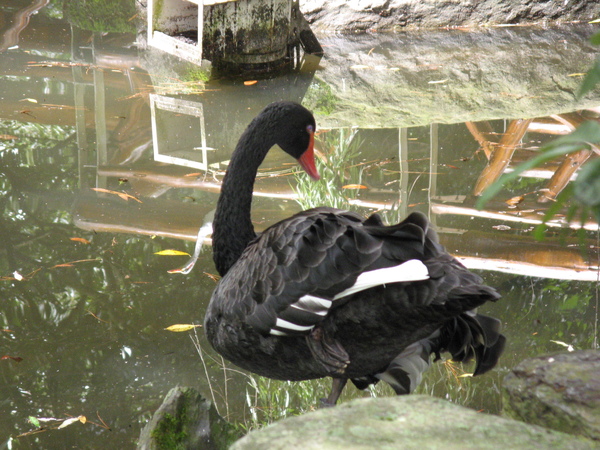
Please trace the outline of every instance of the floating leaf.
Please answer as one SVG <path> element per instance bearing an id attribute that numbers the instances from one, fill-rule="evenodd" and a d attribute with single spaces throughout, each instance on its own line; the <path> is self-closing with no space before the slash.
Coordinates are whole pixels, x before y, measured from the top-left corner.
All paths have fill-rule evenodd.
<path id="1" fill-rule="evenodd" d="M 116 195 L 125 200 L 132 199 L 140 203 L 142 203 L 142 201 L 131 195 L 122 192 L 114 191 L 102 188 L 90 188 L 96 192 L 100 192 L 109 194 Z"/>
<path id="2" fill-rule="evenodd" d="M 172 249 L 168 249 L 166 250 L 162 250 L 154 253 L 154 254 L 163 256 L 167 255 L 168 256 L 178 255 L 191 256 L 189 253 L 177 250 Z"/>
<path id="3" fill-rule="evenodd" d="M 70 238 L 70 240 L 77 242 L 79 242 L 85 244 L 90 244 L 91 242 L 84 238 L 74 237 Z"/>
<path id="4" fill-rule="evenodd" d="M 173 332 L 183 332 L 191 330 L 198 327 L 200 327 L 203 325 L 187 324 L 175 324 L 163 329 L 165 330 Z"/>
<path id="5" fill-rule="evenodd" d="M 342 186 L 342 189 L 368 189 L 367 186 L 362 185 L 358 184 L 350 184 L 348 185 Z"/>
<path id="6" fill-rule="evenodd" d="M 221 278 L 217 275 L 212 274 L 205 272 L 203 272 L 204 274 L 205 275 L 211 279 L 212 281 L 217 282 Z"/>
<path id="7" fill-rule="evenodd" d="M 247 80 L 249 81 L 244 81 L 244 85 L 248 86 L 252 85 L 257 84 L 258 81 L 256 80 Z"/>
<path id="8" fill-rule="evenodd" d="M 61 429 L 66 427 L 76 422 L 80 421 L 79 417 L 75 417 L 67 419 L 56 429 Z"/>
<path id="9" fill-rule="evenodd" d="M 19 101 L 25 101 L 33 103 L 37 103 L 39 102 L 35 99 L 31 98 L 26 98 Z"/>
<path id="10" fill-rule="evenodd" d="M 519 204 L 524 201 L 524 197 L 523 195 L 519 195 L 511 198 L 504 202 L 510 206 L 515 206 Z"/>
<path id="11" fill-rule="evenodd" d="M 24 359 L 20 357 L 8 356 L 10 355 L 5 355 L 1 357 L 0 360 L 7 360 L 9 359 L 13 360 L 18 363 L 22 361 Z"/>
<path id="12" fill-rule="evenodd" d="M 561 341 L 554 340 L 550 340 L 550 342 L 552 342 L 562 346 L 566 348 L 568 350 L 566 351 L 572 352 L 574 351 L 574 347 L 571 345 Z"/>
<path id="13" fill-rule="evenodd" d="M 39 428 L 41 427 L 40 421 L 35 417 L 33 416 L 29 416 L 28 419 L 28 421 L 36 427 Z"/>

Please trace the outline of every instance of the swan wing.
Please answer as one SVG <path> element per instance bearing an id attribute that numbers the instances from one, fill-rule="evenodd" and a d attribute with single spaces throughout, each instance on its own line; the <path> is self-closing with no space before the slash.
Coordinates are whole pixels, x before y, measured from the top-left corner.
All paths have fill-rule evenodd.
<path id="1" fill-rule="evenodd" d="M 411 215 L 399 225 L 385 227 L 377 215 L 366 220 L 354 213 L 327 208 L 316 208 L 298 214 L 269 228 L 251 244 L 224 279 L 230 290 L 226 296 L 235 299 L 233 308 L 243 315 L 239 318 L 264 335 L 290 336 L 309 333 L 313 327 L 324 319 L 331 309 L 346 302 L 352 295 L 375 286 L 401 282 L 412 282 L 429 278 L 429 270 L 424 263 L 427 220 L 421 214 Z"/>

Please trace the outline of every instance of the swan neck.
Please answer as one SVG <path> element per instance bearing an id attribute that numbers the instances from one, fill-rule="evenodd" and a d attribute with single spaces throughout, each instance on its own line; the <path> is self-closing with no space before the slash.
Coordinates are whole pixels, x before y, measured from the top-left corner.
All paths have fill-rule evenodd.
<path id="1" fill-rule="evenodd" d="M 254 121 L 243 134 L 233 154 L 223 181 L 215 215 L 213 227 L 213 258 L 218 271 L 223 276 L 239 258 L 248 245 L 256 236 L 251 219 L 251 210 L 253 187 L 258 169 L 270 149 L 275 143 L 273 139 L 269 139 L 269 134 L 260 122 Z"/>

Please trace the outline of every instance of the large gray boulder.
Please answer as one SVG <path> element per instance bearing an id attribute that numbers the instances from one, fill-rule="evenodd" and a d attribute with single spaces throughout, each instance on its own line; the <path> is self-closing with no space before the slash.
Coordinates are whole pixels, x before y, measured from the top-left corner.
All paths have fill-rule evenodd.
<path id="1" fill-rule="evenodd" d="M 507 416 L 533 424 L 539 425 L 568 433 L 580 435 L 600 441 L 600 351 L 588 350 L 539 357 L 528 359 L 519 364 L 504 380 L 503 413 Z"/>
<path id="2" fill-rule="evenodd" d="M 265 449 L 274 450 L 304 449 L 335 450 L 348 449 L 480 449 L 548 449 L 552 448 L 585 449 L 597 448 L 594 442 L 555 431 L 492 415 L 483 414 L 433 397 L 418 395 L 400 397 L 359 399 L 331 408 L 323 409 L 281 421 L 263 429 L 251 432 L 232 446 L 231 450 Z"/>
<path id="3" fill-rule="evenodd" d="M 580 21 L 588 22 L 597 18 L 600 13 L 600 2 L 594 1 L 534 0 L 525 1 L 519 0 L 456 0 L 450 1 L 426 0 L 302 0 L 299 5 L 314 31 L 341 31 L 350 32 L 373 30 L 384 31 L 395 31 L 406 28 L 462 27 L 487 26 L 501 24 L 544 24 L 548 23 Z"/>
<path id="4" fill-rule="evenodd" d="M 431 123 L 454 123 L 500 119 L 540 117 L 595 107 L 599 105 L 600 87 L 581 100 L 575 100 L 582 78 L 578 75 L 589 70 L 600 51 L 588 41 L 598 27 L 587 25 L 544 29 L 532 27 L 481 29 L 467 33 L 457 30 L 440 30 L 423 32 L 383 33 L 360 35 L 327 35 L 319 38 L 327 52 L 302 103 L 316 113 L 318 127 L 358 126 L 362 128 L 391 128 L 427 125 Z"/>

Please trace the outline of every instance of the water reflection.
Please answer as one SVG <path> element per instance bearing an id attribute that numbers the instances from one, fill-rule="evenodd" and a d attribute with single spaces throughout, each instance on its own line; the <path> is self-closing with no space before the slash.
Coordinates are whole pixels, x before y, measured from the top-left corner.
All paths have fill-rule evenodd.
<path id="1" fill-rule="evenodd" d="M 451 105 L 442 125 L 419 116 L 416 108 L 399 115 L 399 97 L 384 93 L 368 74 L 380 69 L 388 82 L 416 77 L 397 55 L 410 41 L 422 51 L 429 45 L 436 55 L 460 43 L 474 56 L 478 41 L 489 62 L 496 41 L 506 46 L 512 37 L 520 53 L 527 36 L 538 48 L 554 46 L 558 34 L 567 49 L 584 48 L 585 29 L 498 31 L 497 41 L 488 29 L 480 37 L 462 32 L 373 37 L 329 38 L 329 57 L 319 62 L 307 60 L 299 73 L 246 86 L 241 82 L 190 82 L 181 74 L 189 74 L 190 66 L 160 54 L 133 49 L 133 36 L 120 34 L 101 35 L 67 27 L 66 22 L 39 13 L 20 34 L 19 46 L 2 53 L 0 69 L 0 183 L 2 214 L 0 347 L 8 359 L 0 360 L 0 389 L 6 394 L 0 408 L 2 436 L 15 436 L 33 429 L 26 417 L 85 415 L 91 420 L 107 422 L 112 431 L 86 424 L 18 439 L 23 447 L 129 448 L 169 388 L 177 384 L 195 386 L 215 399 L 234 421 L 247 419 L 270 407 L 283 416 L 291 410 L 309 409 L 324 392 L 319 384 L 305 384 L 300 391 L 224 369 L 207 353 L 208 378 L 189 335 L 165 332 L 164 328 L 175 323 L 200 323 L 214 284 L 210 253 L 200 253 L 194 270 L 186 276 L 167 272 L 185 263 L 187 256 L 159 257 L 158 250 L 176 249 L 193 253 L 199 227 L 215 205 L 221 179 L 233 147 L 248 122 L 266 103 L 281 99 L 301 101 L 318 112 L 322 161 L 336 164 L 324 202 L 344 204 L 365 214 L 380 209 L 391 223 L 415 208 L 427 213 L 439 231 L 443 244 L 505 295 L 503 300 L 483 311 L 504 320 L 509 346 L 498 370 L 479 379 L 458 378 L 457 368 L 446 363 L 433 369 L 421 389 L 490 412 L 499 411 L 498 385 L 508 369 L 525 357 L 562 349 L 560 341 L 577 349 L 593 347 L 597 338 L 596 280 L 598 267 L 597 233 L 583 235 L 586 253 L 580 251 L 581 240 L 570 232 L 561 233 L 565 218 L 558 217 L 546 240 L 534 242 L 530 232 L 549 206 L 545 199 L 571 179 L 589 154 L 575 155 L 576 161 L 558 161 L 526 174 L 481 212 L 473 208 L 477 193 L 491 179 L 532 155 L 541 145 L 576 124 L 579 117 L 596 117 L 597 97 L 581 104 L 558 102 L 553 90 L 532 120 L 521 120 L 522 106 L 502 116 L 490 112 L 496 105 L 476 80 L 470 80 L 474 90 L 482 89 L 480 114 L 470 113 L 467 124 L 452 119 L 460 105 Z M 257 183 L 253 216 L 259 229 L 300 210 L 293 169 L 282 155 L 272 152 Z M 440 96 L 447 107 L 453 95 L 446 82 L 407 90 L 416 103 Z M 431 54 L 423 53 L 410 63 L 431 72 Z M 386 70 L 366 61 L 367 56 L 386 60 Z M 379 387 L 372 393 L 347 392 L 344 396 L 383 395 Z M 339 142 L 354 146 L 340 158 Z M 537 54 L 531 57 L 536 67 L 547 67 Z M 474 64 L 464 57 L 452 68 Z M 318 196 L 315 185 L 301 197 Z M 379 109 L 370 117 L 371 102 L 379 102 Z M 584 228 L 594 232 L 598 226 L 590 221 Z M 525 195 L 516 205 L 504 201 Z M 207 352 L 208 346 L 199 333 L 199 343 Z"/>

